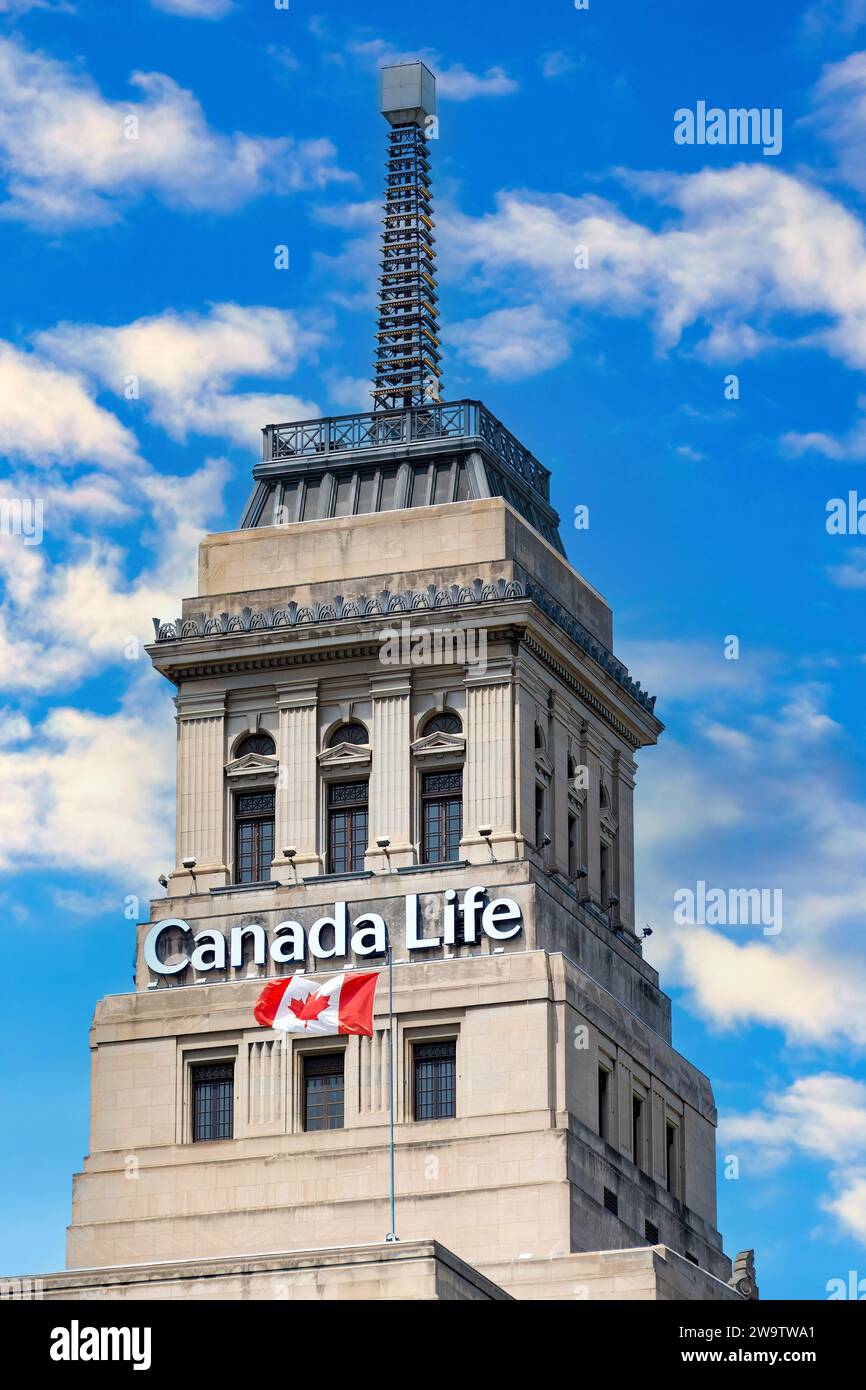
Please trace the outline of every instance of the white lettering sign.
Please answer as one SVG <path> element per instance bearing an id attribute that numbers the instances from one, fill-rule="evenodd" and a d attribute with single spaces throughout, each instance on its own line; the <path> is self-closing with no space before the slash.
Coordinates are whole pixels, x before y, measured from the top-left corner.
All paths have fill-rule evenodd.
<path id="1" fill-rule="evenodd" d="M 268 954 L 274 963 L 303 962 L 308 954 L 314 959 L 325 960 L 353 955 L 361 958 L 385 953 L 388 943 L 388 930 L 384 919 L 376 912 L 363 912 L 349 924 L 347 903 L 336 903 L 333 914 L 317 919 L 307 931 L 299 921 L 287 920 L 279 923 L 268 938 L 261 924 L 249 923 L 231 928 L 228 935 L 215 928 L 203 928 L 197 932 L 185 921 L 178 918 L 165 919 L 153 925 L 144 939 L 144 961 L 151 973 L 167 976 L 178 974 L 190 965 L 199 973 L 241 966 L 245 938 L 252 938 L 254 964 L 265 965 Z M 485 903 L 486 888 L 475 885 L 466 890 L 461 903 L 457 891 L 447 889 L 439 930 L 432 930 L 423 923 L 418 893 L 407 895 L 404 901 L 406 950 L 419 952 L 462 943 L 475 944 L 482 933 L 496 942 L 516 937 L 523 929 L 522 910 L 513 899 L 501 898 Z M 183 953 L 170 963 L 162 959 L 159 945 L 167 933 L 182 934 Z"/>

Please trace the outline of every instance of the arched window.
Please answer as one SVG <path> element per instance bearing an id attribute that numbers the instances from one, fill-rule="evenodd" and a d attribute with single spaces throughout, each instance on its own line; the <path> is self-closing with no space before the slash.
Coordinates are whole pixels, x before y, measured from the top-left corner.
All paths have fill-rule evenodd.
<path id="1" fill-rule="evenodd" d="M 423 736 L 428 736 L 437 733 L 456 735 L 462 735 L 462 725 L 459 717 L 447 710 L 433 715 L 423 725 Z"/>
<path id="2" fill-rule="evenodd" d="M 237 758 L 252 754 L 271 756 L 275 755 L 276 750 L 273 738 L 265 732 L 258 732 L 249 735 L 242 739 L 235 752 L 235 757 Z"/>
<path id="3" fill-rule="evenodd" d="M 545 746 L 544 736 L 540 724 L 536 722 L 534 728 L 534 745 L 536 750 L 543 750 Z"/>
<path id="4" fill-rule="evenodd" d="M 347 743 L 357 745 L 367 745 L 369 741 L 368 731 L 360 722 L 348 722 L 335 729 L 328 740 L 328 747 L 334 747 L 342 743 Z"/>

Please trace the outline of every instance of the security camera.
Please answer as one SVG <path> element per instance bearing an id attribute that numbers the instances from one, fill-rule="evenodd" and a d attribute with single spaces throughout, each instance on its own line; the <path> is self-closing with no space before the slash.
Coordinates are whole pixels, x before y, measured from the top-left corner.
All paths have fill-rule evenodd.
<path id="1" fill-rule="evenodd" d="M 620 901 L 617 895 L 611 895 L 609 899 L 607 904 L 608 908 L 618 906 Z"/>
<path id="2" fill-rule="evenodd" d="M 189 871 L 192 871 L 196 866 L 197 861 L 194 857 L 183 858 L 182 863 L 183 867 Z"/>
<path id="3" fill-rule="evenodd" d="M 383 850 L 387 850 L 390 845 L 390 837 L 377 837 L 376 843 L 378 847 Z"/>
<path id="4" fill-rule="evenodd" d="M 643 930 L 641 934 L 644 939 L 652 935 L 654 930 L 648 924 Z"/>
<path id="5" fill-rule="evenodd" d="M 159 884 L 166 890 L 168 886 L 168 878 L 164 874 L 160 874 L 158 878 Z"/>
<path id="6" fill-rule="evenodd" d="M 543 835 L 541 842 L 541 848 L 545 848 L 551 844 L 551 839 L 549 835 Z"/>
<path id="7" fill-rule="evenodd" d="M 489 839 L 492 834 L 492 827 L 489 825 L 483 825 L 478 827 L 478 833 L 482 838 Z"/>
<path id="8" fill-rule="evenodd" d="M 293 860 L 297 853 L 297 848 L 293 846 L 288 847 L 284 847 L 283 852 L 284 857 L 289 860 Z"/>

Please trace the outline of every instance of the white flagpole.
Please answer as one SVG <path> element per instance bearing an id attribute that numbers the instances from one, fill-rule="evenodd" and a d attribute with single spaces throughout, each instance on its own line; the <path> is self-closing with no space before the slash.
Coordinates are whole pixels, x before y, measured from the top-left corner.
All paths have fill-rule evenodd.
<path id="1" fill-rule="evenodd" d="M 396 1242 L 398 1239 L 395 1226 L 395 1106 L 394 1083 L 394 1023 L 393 1000 L 393 950 L 389 930 L 388 937 L 388 985 L 389 1007 L 389 1067 L 390 1137 L 389 1149 L 390 1177 L 390 1229 L 386 1238 L 386 1242 Z"/>

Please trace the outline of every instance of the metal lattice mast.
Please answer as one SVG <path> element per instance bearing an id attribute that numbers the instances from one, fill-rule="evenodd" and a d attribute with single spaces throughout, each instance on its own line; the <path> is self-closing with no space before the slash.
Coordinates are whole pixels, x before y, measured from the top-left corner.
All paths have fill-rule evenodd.
<path id="1" fill-rule="evenodd" d="M 427 134 L 430 120 L 435 121 L 435 79 L 423 63 L 416 62 L 381 69 L 381 106 L 390 126 L 383 227 L 374 397 L 376 409 L 403 409 L 442 399 L 434 243 Z"/>

